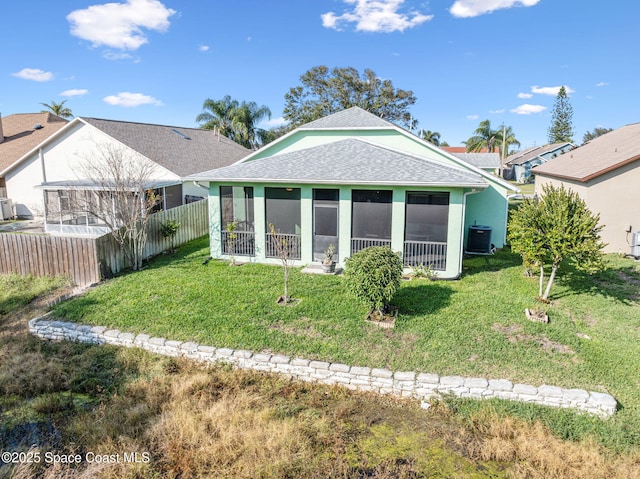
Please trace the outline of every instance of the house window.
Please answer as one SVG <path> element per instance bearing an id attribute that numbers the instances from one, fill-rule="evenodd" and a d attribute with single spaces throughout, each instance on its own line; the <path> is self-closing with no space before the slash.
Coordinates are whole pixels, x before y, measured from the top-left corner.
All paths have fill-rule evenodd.
<path id="1" fill-rule="evenodd" d="M 46 220 L 47 224 L 60 224 L 61 220 L 61 211 L 60 204 L 59 191 L 44 191 L 45 199 L 45 212 Z"/>
<path id="2" fill-rule="evenodd" d="M 449 193 L 423 192 L 407 192 L 406 211 L 405 240 L 410 241 L 443 242 L 447 242 L 448 225 Z"/>
<path id="3" fill-rule="evenodd" d="M 266 257 L 277 257 L 278 255 L 276 244 L 285 245 L 288 250 L 289 257 L 293 259 L 301 259 L 301 192 L 300 188 L 273 188 L 267 187 L 265 190 L 265 205 L 266 229 L 267 233 L 266 242 Z M 269 224 L 273 224 L 276 232 L 276 237 L 271 237 Z"/>
<path id="4" fill-rule="evenodd" d="M 449 192 L 407 192 L 405 216 L 405 238 L 403 252 L 403 260 L 405 265 L 410 266 L 424 265 L 436 270 L 446 270 L 449 205 Z"/>
<path id="5" fill-rule="evenodd" d="M 392 206 L 392 190 L 352 190 L 352 229 L 351 250 L 352 254 L 371 246 L 391 246 Z"/>
<path id="6" fill-rule="evenodd" d="M 253 187 L 232 186 L 220 186 L 221 218 L 221 231 L 222 249 L 224 254 L 255 256 L 254 209 Z M 237 226 L 235 233 L 227 230 L 227 225 L 235 221 Z"/>
<path id="7" fill-rule="evenodd" d="M 267 231 L 269 228 L 269 224 L 273 224 L 276 230 L 283 234 L 294 234 L 299 235 L 301 230 L 301 207 L 300 202 L 301 196 L 301 192 L 299 188 L 270 188 L 265 188 Z"/>
<path id="8" fill-rule="evenodd" d="M 220 186 L 222 230 L 223 231 L 230 222 L 237 221 L 237 231 L 254 231 L 254 196 L 252 187 L 232 186 Z"/>
<path id="9" fill-rule="evenodd" d="M 48 190 L 44 192 L 45 196 L 45 211 L 47 224 L 51 224 L 83 226 L 107 226 L 101 215 L 109 214 L 112 208 L 108 205 L 112 204 L 111 193 L 85 190 Z"/>

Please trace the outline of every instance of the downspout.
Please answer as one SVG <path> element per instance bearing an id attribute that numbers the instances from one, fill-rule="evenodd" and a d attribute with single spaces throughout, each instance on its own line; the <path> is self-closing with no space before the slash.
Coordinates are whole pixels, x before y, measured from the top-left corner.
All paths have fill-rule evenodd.
<path id="1" fill-rule="evenodd" d="M 46 170 L 45 165 L 43 152 L 42 148 L 40 148 L 38 154 L 39 154 L 39 158 L 41 165 L 42 172 L 43 184 L 47 182 Z"/>
<path id="2" fill-rule="evenodd" d="M 464 252 L 464 232 L 465 228 L 466 208 L 466 200 L 468 195 L 473 194 L 481 192 L 475 188 L 470 189 L 472 190 L 463 193 L 462 209 L 462 213 L 461 236 L 460 234 L 461 243 L 459 259 L 459 263 L 458 270 L 459 272 L 456 279 L 460 277 L 462 272 L 462 264 Z"/>

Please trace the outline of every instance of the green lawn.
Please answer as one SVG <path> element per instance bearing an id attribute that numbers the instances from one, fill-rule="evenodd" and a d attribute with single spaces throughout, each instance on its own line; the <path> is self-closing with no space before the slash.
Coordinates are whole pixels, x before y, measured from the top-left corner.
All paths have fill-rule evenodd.
<path id="1" fill-rule="evenodd" d="M 61 318 L 182 340 L 194 340 L 209 345 L 276 352 L 296 356 L 393 369 L 508 379 L 516 382 L 574 387 L 610 392 L 621 403 L 621 411 L 607 421 L 527 406 L 507 406 L 520 415 L 545 415 L 548 424 L 566 438 L 592 432 L 613 448 L 640 445 L 640 290 L 640 268 L 634 261 L 608 256 L 606 270 L 590 278 L 566 268 L 552 291 L 552 304 L 544 306 L 552 320 L 548 325 L 526 321 L 523 309 L 541 306 L 533 300 L 537 293 L 537 279 L 524 277 L 519 257 L 505 251 L 489 257 L 475 257 L 465 260 L 463 278 L 458 281 L 405 281 L 393 302 L 400 310 L 395 330 L 383 330 L 362 321 L 368 309 L 348 295 L 339 276 L 303 275 L 298 269 L 291 272 L 290 293 L 301 301 L 296 306 L 279 306 L 275 301 L 282 292 L 282 275 L 280 267 L 252 264 L 233 267 L 216 260 L 201 264 L 209 255 L 207 237 L 183 246 L 176 255 L 161 256 L 142 271 L 119 276 L 81 297 L 56 306 L 56 314 Z"/>

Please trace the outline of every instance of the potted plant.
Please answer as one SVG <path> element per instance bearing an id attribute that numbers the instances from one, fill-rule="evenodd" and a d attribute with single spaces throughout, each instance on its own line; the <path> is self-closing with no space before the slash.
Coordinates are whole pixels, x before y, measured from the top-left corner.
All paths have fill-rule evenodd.
<path id="1" fill-rule="evenodd" d="M 329 244 L 328 248 L 324 252 L 324 258 L 322 262 L 322 268 L 324 273 L 335 273 L 335 267 L 336 263 L 334 258 L 336 251 L 334 244 Z"/>

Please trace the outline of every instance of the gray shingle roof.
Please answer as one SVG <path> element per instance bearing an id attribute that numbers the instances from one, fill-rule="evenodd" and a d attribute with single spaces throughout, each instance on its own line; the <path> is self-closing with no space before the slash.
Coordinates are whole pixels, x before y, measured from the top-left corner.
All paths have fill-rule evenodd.
<path id="1" fill-rule="evenodd" d="M 302 125 L 299 129 L 320 129 L 353 128 L 363 129 L 370 128 L 393 128 L 396 126 L 391 123 L 359 107 L 351 107 L 351 108 L 335 113 Z"/>
<path id="2" fill-rule="evenodd" d="M 213 131 L 199 129 L 109 120 L 83 117 L 82 120 L 99 129 L 108 135 L 176 174 L 182 177 L 203 171 L 226 166 L 232 164 L 251 153 L 249 150 L 223 136 L 216 135 Z"/>
<path id="3" fill-rule="evenodd" d="M 510 156 L 505 160 L 505 164 L 512 166 L 524 164 L 533 159 L 552 151 L 561 149 L 568 144 L 566 141 L 565 143 L 549 144 L 530 148 L 514 154 Z"/>
<path id="4" fill-rule="evenodd" d="M 450 153 L 453 155 L 470 164 L 479 168 L 500 168 L 500 155 L 497 153 Z"/>
<path id="5" fill-rule="evenodd" d="M 409 155 L 358 139 L 349 138 L 331 143 L 245 162 L 191 176 L 189 179 L 207 181 L 227 181 L 234 182 L 245 181 L 312 184 L 312 183 L 347 184 L 402 185 L 413 186 L 445 186 L 486 187 L 487 183 L 479 174 L 452 167 L 421 157 Z"/>

